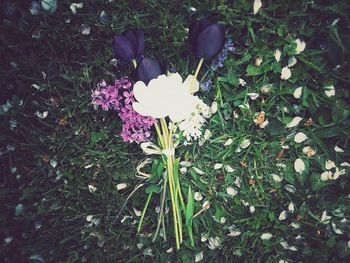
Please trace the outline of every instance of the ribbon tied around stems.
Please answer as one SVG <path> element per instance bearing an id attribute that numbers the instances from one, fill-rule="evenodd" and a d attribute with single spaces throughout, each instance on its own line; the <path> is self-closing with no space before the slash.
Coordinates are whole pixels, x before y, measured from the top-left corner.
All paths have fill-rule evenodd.
<path id="1" fill-rule="evenodd" d="M 154 143 L 152 142 L 145 142 L 140 145 L 142 149 L 146 155 L 156 154 L 160 155 L 163 154 L 168 157 L 171 156 L 175 155 L 175 148 L 162 149 Z"/>

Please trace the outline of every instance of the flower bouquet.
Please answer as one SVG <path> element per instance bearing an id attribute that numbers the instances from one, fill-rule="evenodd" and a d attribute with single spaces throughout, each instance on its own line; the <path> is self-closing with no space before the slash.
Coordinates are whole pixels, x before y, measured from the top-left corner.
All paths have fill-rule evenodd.
<path id="1" fill-rule="evenodd" d="M 194 246 L 194 240 L 192 230 L 192 222 L 194 217 L 204 211 L 194 211 L 194 196 L 188 179 L 186 183 L 186 190 L 179 173 L 179 165 L 181 157 L 177 157 L 177 146 L 201 138 L 203 133 L 203 126 L 212 113 L 212 109 L 197 96 L 200 84 L 197 78 L 204 62 L 214 58 L 211 68 L 215 70 L 218 66 L 222 66 L 228 51 L 232 49 L 232 42 L 225 42 L 225 26 L 206 20 L 192 24 L 189 30 L 189 39 L 191 50 L 199 60 L 198 64 L 193 75 L 188 75 L 184 81 L 178 72 L 163 74 L 159 61 L 144 57 L 144 33 L 138 29 L 130 29 L 113 38 L 113 52 L 119 60 L 132 64 L 135 69 L 137 81 L 134 86 L 128 77 L 124 77 L 115 81 L 111 86 L 103 80 L 92 93 L 92 102 L 96 107 L 100 106 L 104 110 L 116 110 L 123 124 L 121 136 L 125 142 L 138 143 L 146 155 L 159 155 L 158 159 L 153 160 L 149 158 L 139 164 L 137 168 L 139 178 L 145 181 L 141 186 L 147 185 L 146 191 L 148 195 L 140 219 L 137 231 L 141 231 L 145 215 L 150 201 L 156 193 L 160 195 L 158 218 L 152 240 L 155 241 L 161 228 L 163 232 L 162 235 L 165 241 L 167 236 L 165 221 L 166 214 L 166 207 L 170 207 L 174 235 L 177 249 L 179 249 L 186 234 L 191 245 Z M 141 171 L 144 166 L 152 162 L 152 174 L 147 174 Z M 203 85 L 208 87 L 208 82 Z"/>

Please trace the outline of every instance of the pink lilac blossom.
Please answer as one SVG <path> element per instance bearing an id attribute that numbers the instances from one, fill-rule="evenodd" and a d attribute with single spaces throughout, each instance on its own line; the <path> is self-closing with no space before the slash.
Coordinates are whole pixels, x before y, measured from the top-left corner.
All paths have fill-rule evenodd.
<path id="1" fill-rule="evenodd" d="M 115 81 L 114 85 L 107 85 L 105 81 L 103 81 L 97 85 L 97 89 L 92 92 L 92 103 L 97 106 L 101 106 L 102 109 L 106 111 L 110 109 L 117 111 L 123 123 L 121 136 L 125 142 L 135 142 L 140 143 L 147 140 L 151 135 L 150 129 L 156 121 L 154 118 L 147 116 L 143 116 L 134 111 L 131 103 L 135 101 L 132 89 L 132 85 L 130 81 L 127 77 L 124 77 Z"/>

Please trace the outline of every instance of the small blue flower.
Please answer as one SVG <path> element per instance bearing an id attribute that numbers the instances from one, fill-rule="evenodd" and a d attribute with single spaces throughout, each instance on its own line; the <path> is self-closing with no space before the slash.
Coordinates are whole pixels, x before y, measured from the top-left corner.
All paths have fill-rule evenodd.
<path id="1" fill-rule="evenodd" d="M 215 71 L 218 67 L 223 67 L 224 65 L 224 61 L 226 60 L 228 53 L 228 52 L 232 52 L 236 49 L 233 46 L 233 42 L 231 39 L 227 39 L 225 43 L 223 48 L 220 53 L 216 56 L 211 65 L 211 69 Z"/>
<path id="2" fill-rule="evenodd" d="M 201 82 L 200 85 L 201 90 L 205 92 L 209 92 L 212 86 L 212 81 L 211 79 L 207 80 L 209 81 Z"/>

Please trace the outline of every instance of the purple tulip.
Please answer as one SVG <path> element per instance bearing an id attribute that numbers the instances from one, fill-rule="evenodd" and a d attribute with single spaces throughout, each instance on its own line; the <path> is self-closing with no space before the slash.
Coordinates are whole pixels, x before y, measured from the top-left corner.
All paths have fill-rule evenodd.
<path id="1" fill-rule="evenodd" d="M 124 31 L 121 36 L 116 35 L 113 39 L 113 52 L 117 58 L 118 58 L 126 62 L 130 62 L 134 59 L 136 60 L 140 59 L 141 55 L 143 54 L 144 48 L 144 35 L 142 30 L 138 29 L 129 29 L 125 31 Z"/>
<path id="2" fill-rule="evenodd" d="M 153 60 L 145 57 L 138 64 L 136 70 L 136 75 L 137 79 L 143 81 L 146 85 L 150 82 L 149 81 L 157 77 L 162 74 L 161 68 L 159 63 L 157 60 Z"/>
<path id="3" fill-rule="evenodd" d="M 195 23 L 190 26 L 189 33 L 189 39 L 192 52 L 198 57 L 205 59 L 211 58 L 220 52 L 224 45 L 225 39 L 225 33 L 226 29 L 225 29 L 224 25 L 218 24 L 212 22 L 207 19 L 203 19 L 199 23 Z"/>

